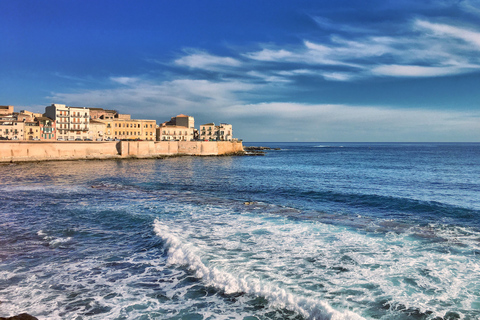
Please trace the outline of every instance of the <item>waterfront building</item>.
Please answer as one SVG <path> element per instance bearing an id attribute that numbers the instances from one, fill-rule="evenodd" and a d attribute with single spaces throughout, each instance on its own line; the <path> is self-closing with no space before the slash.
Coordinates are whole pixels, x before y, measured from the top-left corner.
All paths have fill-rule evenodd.
<path id="1" fill-rule="evenodd" d="M 106 123 L 99 121 L 90 119 L 90 125 L 89 138 L 93 140 L 94 141 L 102 141 L 107 139 L 105 132 L 106 127 Z"/>
<path id="2" fill-rule="evenodd" d="M 206 123 L 208 124 L 201 125 L 199 135 L 200 140 L 221 141 L 233 141 L 233 132 L 232 125 L 224 123 L 221 123 L 218 127 L 213 123 Z"/>
<path id="3" fill-rule="evenodd" d="M 24 121 L 24 140 L 41 140 L 41 129 L 38 123 L 39 122 L 28 122 Z"/>
<path id="4" fill-rule="evenodd" d="M 89 138 L 89 134 L 90 110 L 87 108 L 70 107 L 62 104 L 52 104 L 51 106 L 47 106 L 46 109 L 45 116 L 51 118 L 56 122 L 57 136 L 57 140 L 84 140 Z"/>
<path id="5" fill-rule="evenodd" d="M 162 123 L 156 129 L 156 141 L 191 141 L 195 140 L 196 136 L 196 131 L 194 127 L 194 117 L 189 116 L 181 114 L 174 117 L 172 117 L 170 121 Z"/>
<path id="6" fill-rule="evenodd" d="M 233 139 L 233 129 L 231 124 L 221 123 L 219 127 L 218 125 L 218 136 L 217 140 L 224 141 L 232 141 Z"/>
<path id="7" fill-rule="evenodd" d="M 47 117 L 37 117 L 36 119 L 38 122 L 40 129 L 41 134 L 40 136 L 40 140 L 50 141 L 52 140 L 56 140 L 56 124 L 54 120 Z"/>
<path id="8" fill-rule="evenodd" d="M 13 140 L 24 140 L 25 122 L 23 121 L 19 121 L 12 119 L 9 121 L 1 121 L 0 124 L 0 138 L 4 139 Z"/>
<path id="9" fill-rule="evenodd" d="M 118 117 L 118 112 L 115 110 L 105 110 L 101 108 L 90 108 L 89 107 L 90 111 L 91 120 L 93 120 L 101 122 L 105 124 L 105 126 L 103 134 L 103 140 L 107 140 L 114 139 L 114 131 L 112 130 L 113 126 L 113 122 L 116 117 Z"/>
<path id="10" fill-rule="evenodd" d="M 130 115 L 120 115 L 119 113 L 120 118 L 113 119 L 112 124 L 112 129 L 113 133 L 112 135 L 114 139 L 137 140 L 142 140 L 155 141 L 156 120 L 148 120 L 130 119 Z"/>

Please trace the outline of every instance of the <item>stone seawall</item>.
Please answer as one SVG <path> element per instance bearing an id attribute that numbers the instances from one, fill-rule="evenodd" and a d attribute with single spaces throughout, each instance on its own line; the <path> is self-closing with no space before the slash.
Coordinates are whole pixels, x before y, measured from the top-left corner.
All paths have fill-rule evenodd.
<path id="1" fill-rule="evenodd" d="M 138 158 L 152 158 L 165 156 L 184 155 L 206 156 L 235 154 L 243 152 L 243 146 L 242 142 L 218 141 L 219 142 L 203 141 L 120 141 L 104 142 L 84 141 L 86 142 L 68 141 L 49 142 L 43 141 L 0 141 L 0 162 L 36 161 L 55 160 L 107 159 Z"/>

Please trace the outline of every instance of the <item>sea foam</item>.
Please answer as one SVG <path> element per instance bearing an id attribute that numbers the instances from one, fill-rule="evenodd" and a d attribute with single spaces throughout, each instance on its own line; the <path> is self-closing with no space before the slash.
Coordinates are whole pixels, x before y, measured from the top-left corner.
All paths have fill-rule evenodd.
<path id="1" fill-rule="evenodd" d="M 239 274 L 234 276 L 233 274 L 215 267 L 211 268 L 202 261 L 200 252 L 193 247 L 185 243 L 175 235 L 170 232 L 169 228 L 158 220 L 155 220 L 154 225 L 155 233 L 165 241 L 168 252 L 168 258 L 167 263 L 187 266 L 194 273 L 197 278 L 201 279 L 208 285 L 225 292 L 226 294 L 243 293 L 254 296 L 260 296 L 266 298 L 273 307 L 284 308 L 296 312 L 309 319 L 316 320 L 357 320 L 364 318 L 350 311 L 340 312 L 332 308 L 328 303 L 310 298 L 302 297 L 267 282 L 251 277 Z"/>

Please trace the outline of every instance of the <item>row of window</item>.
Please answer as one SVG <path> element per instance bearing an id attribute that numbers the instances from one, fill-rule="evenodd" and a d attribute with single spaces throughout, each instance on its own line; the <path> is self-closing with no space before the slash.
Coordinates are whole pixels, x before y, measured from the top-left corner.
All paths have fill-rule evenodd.
<path id="1" fill-rule="evenodd" d="M 130 123 L 115 123 L 115 127 L 132 128 L 140 128 L 140 124 Z M 153 128 L 153 124 L 147 125 L 149 124 L 145 124 L 144 128 Z"/>
<path id="2" fill-rule="evenodd" d="M 141 134 L 140 132 L 136 133 L 137 132 L 130 132 L 126 131 L 125 133 L 125 131 L 121 132 L 123 131 L 118 131 L 118 134 L 117 131 L 115 131 L 115 135 L 125 135 L 123 136 L 128 135 L 126 136 L 131 135 L 136 135 L 140 136 Z M 154 135 L 152 134 L 154 133 L 150 132 L 150 136 Z M 148 135 L 148 131 L 147 133 L 144 134 Z"/>
<path id="3" fill-rule="evenodd" d="M 68 116 L 68 111 L 64 110 L 66 111 L 60 110 L 59 113 L 60 116 Z M 81 116 L 80 111 L 72 111 L 72 116 L 82 117 Z M 84 115 L 86 117 L 88 116 L 87 112 L 85 112 Z"/>
<path id="4" fill-rule="evenodd" d="M 170 131 L 167 131 L 167 133 L 164 129 L 162 132 L 163 135 L 168 134 L 166 135 L 171 135 Z M 184 135 L 188 135 L 188 132 L 186 131 L 185 130 Z M 181 135 L 182 135 L 182 131 L 179 131 L 178 134 Z M 173 135 L 176 135 L 176 131 L 173 131 Z"/>

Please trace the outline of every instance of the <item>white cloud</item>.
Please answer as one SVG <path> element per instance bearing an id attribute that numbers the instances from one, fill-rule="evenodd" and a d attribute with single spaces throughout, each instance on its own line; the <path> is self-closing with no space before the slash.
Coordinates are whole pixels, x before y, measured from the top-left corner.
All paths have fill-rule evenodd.
<path id="1" fill-rule="evenodd" d="M 432 31 L 433 33 L 439 37 L 445 36 L 449 36 L 455 38 L 463 40 L 480 48 L 480 32 L 477 32 L 462 28 L 445 24 L 432 23 L 427 21 L 420 20 L 416 20 L 415 25 L 421 28 Z"/>
<path id="2" fill-rule="evenodd" d="M 264 49 L 258 52 L 253 52 L 244 54 L 242 55 L 250 59 L 262 61 L 275 61 L 273 62 L 282 61 L 287 61 L 291 59 L 292 57 L 294 60 L 296 55 L 289 51 L 283 49 L 277 50 Z"/>
<path id="3" fill-rule="evenodd" d="M 111 77 L 110 79 L 115 82 L 118 83 L 125 85 L 130 85 L 134 83 L 139 81 L 139 79 L 134 77 Z"/>
<path id="4" fill-rule="evenodd" d="M 466 72 L 468 70 L 472 71 L 480 69 L 480 66 L 473 66 L 469 68 L 466 67 L 464 68 L 460 66 L 436 67 L 429 67 L 410 65 L 381 65 L 372 69 L 372 73 L 379 75 L 387 76 L 408 77 L 424 77 L 441 76 L 458 74 Z"/>
<path id="5" fill-rule="evenodd" d="M 307 65 L 315 66 L 315 70 L 311 74 L 321 76 L 328 80 L 345 81 L 374 76 L 413 77 L 431 77 L 453 75 L 477 71 L 480 66 L 479 50 L 480 46 L 480 32 L 452 25 L 434 23 L 424 20 L 417 19 L 410 25 L 399 26 L 401 36 L 394 36 L 389 34 L 369 36 L 363 34 L 350 39 L 333 35 L 328 43 L 318 43 L 308 40 L 303 40 L 303 46 L 299 46 L 286 50 L 282 48 L 274 49 L 272 45 L 257 52 L 250 52 L 242 55 L 254 61 L 268 61 L 274 63 L 290 63 L 298 69 L 304 69 Z M 285 70 L 284 76 L 288 76 L 289 70 Z M 351 69 L 346 72 L 345 68 Z"/>
<path id="6" fill-rule="evenodd" d="M 478 141 L 480 137 L 480 112 L 441 111 L 437 110 L 409 109 L 399 109 L 384 107 L 357 106 L 326 104 L 272 103 L 260 103 L 262 104 L 240 105 L 232 106 L 225 111 L 232 117 L 246 117 L 249 122 L 249 131 L 258 132 L 263 132 L 265 139 L 280 141 L 293 141 L 287 139 L 294 136 L 303 141 Z M 264 127 L 273 124 L 279 128 L 276 130 L 265 131 Z M 253 137 L 249 136 L 251 140 L 258 141 Z M 241 134 L 249 134 L 243 132 L 236 130 Z M 262 119 L 261 123 L 256 119 Z"/>
<path id="7" fill-rule="evenodd" d="M 203 52 L 198 52 L 180 58 L 174 61 L 176 65 L 183 66 L 194 68 L 210 70 L 216 70 L 220 67 L 237 67 L 241 65 L 241 62 L 233 58 L 229 57 L 222 57 L 216 56 Z"/>
<path id="8" fill-rule="evenodd" d="M 237 98 L 237 93 L 252 90 L 253 85 L 237 81 L 214 82 L 205 80 L 199 80 L 181 79 L 156 83 L 138 78 L 127 78 L 121 77 L 116 79 L 122 86 L 113 89 L 97 90 L 87 90 L 75 93 L 53 93 L 50 99 L 56 103 L 63 103 L 75 106 L 98 107 L 112 109 L 117 109 L 121 112 L 136 113 L 141 112 L 152 117 L 162 117 L 180 112 L 190 113 L 215 112 L 225 106 L 242 102 Z M 135 81 L 128 81 L 128 79 L 135 79 Z"/>

